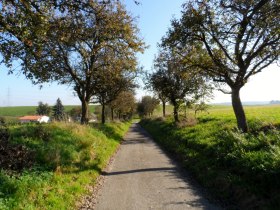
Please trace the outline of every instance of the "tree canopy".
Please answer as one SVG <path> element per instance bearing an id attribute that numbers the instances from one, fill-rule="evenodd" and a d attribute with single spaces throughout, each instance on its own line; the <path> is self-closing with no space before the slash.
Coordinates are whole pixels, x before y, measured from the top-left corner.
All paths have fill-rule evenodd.
<path id="1" fill-rule="evenodd" d="M 101 118 L 103 123 L 105 123 L 105 106 L 110 104 L 114 100 L 116 99 L 121 92 L 126 91 L 132 90 L 136 87 L 134 83 L 134 79 L 137 73 L 135 67 L 135 60 L 120 60 L 111 56 L 109 51 L 106 55 L 108 60 L 108 64 L 104 68 L 100 68 L 98 72 L 96 72 L 94 84 L 94 94 L 93 98 L 91 102 L 93 103 L 97 103 L 101 104 L 102 108 Z"/>
<path id="2" fill-rule="evenodd" d="M 197 51 L 201 52 L 189 61 L 189 65 L 201 68 L 206 73 L 216 82 L 222 84 L 226 84 L 230 87 L 230 91 L 223 91 L 231 94 L 233 107 L 237 120 L 238 126 L 242 131 L 246 132 L 248 128 L 244 111 L 241 103 L 239 94 L 240 90 L 248 81 L 251 76 L 260 72 L 271 64 L 279 59 L 280 34 L 279 29 L 280 18 L 279 14 L 280 4 L 279 0 L 261 0 L 255 1 L 251 0 L 247 1 L 243 0 L 233 1 L 224 0 L 202 1 L 197 0 L 195 1 L 189 1 L 183 5 L 182 16 L 181 20 L 172 20 L 172 26 L 164 40 L 164 44 L 175 46 L 180 50 L 186 46 L 192 46 L 194 52 Z"/>
<path id="3" fill-rule="evenodd" d="M 162 98 L 167 98 L 171 103 L 174 107 L 174 119 L 177 123 L 179 120 L 179 107 L 188 100 L 195 100 L 192 98 L 198 99 L 211 93 L 211 88 L 209 84 L 206 77 L 199 73 L 195 67 L 190 67 L 184 63 L 184 58 L 189 55 L 185 55 L 183 56 L 179 54 L 172 48 L 162 48 L 159 53 L 154 62 L 154 68 L 156 71 L 150 75 L 150 84 L 156 92 L 160 93 Z"/>
<path id="4" fill-rule="evenodd" d="M 52 111 L 53 109 L 53 116 L 56 121 L 62 121 L 66 120 L 66 114 L 64 110 L 64 107 L 61 100 L 59 99 L 61 98 L 58 98 L 55 105 L 54 104 Z"/>
<path id="5" fill-rule="evenodd" d="M 127 119 L 132 117 L 133 113 L 135 112 L 136 106 L 136 100 L 133 92 L 131 91 L 122 91 L 117 97 L 117 98 L 110 103 L 111 113 L 111 119 L 114 120 L 114 113 L 116 113 L 117 114 L 119 119 L 124 118 L 122 119 Z"/>
<path id="6" fill-rule="evenodd" d="M 149 96 L 143 96 L 140 102 L 138 103 L 137 110 L 140 116 L 149 117 L 147 116 L 152 116 L 154 111 L 159 104 L 159 100 L 153 97 Z"/>
<path id="7" fill-rule="evenodd" d="M 38 107 L 36 109 L 36 114 L 41 115 L 50 115 L 51 111 L 51 107 L 46 103 L 44 105 L 44 103 L 40 101 L 38 104 Z"/>
<path id="8" fill-rule="evenodd" d="M 122 70 L 135 71 L 137 64 L 135 54 L 144 50 L 144 44 L 138 36 L 138 29 L 134 23 L 134 19 L 128 14 L 123 5 L 118 1 L 51 1 L 45 1 L 41 3 L 34 1 L 27 2 L 18 0 L 20 1 L 4 1 L 1 6 L 4 8 L 4 12 L 0 17 L 0 24 L 2 31 L 0 34 L 1 39 L 0 50 L 6 64 L 11 65 L 13 58 L 20 59 L 22 70 L 25 75 L 36 83 L 55 81 L 61 84 L 67 84 L 71 85 L 82 103 L 82 112 L 81 123 L 88 123 L 88 105 L 94 95 L 100 91 L 96 89 L 100 74 L 99 72 L 105 69 L 118 72 Z M 12 26 L 18 26 L 12 31 L 8 29 Z M 115 70 L 113 65 L 118 64 Z M 12 11 L 18 11 L 15 15 Z M 110 81 L 109 75 L 106 81 Z"/>

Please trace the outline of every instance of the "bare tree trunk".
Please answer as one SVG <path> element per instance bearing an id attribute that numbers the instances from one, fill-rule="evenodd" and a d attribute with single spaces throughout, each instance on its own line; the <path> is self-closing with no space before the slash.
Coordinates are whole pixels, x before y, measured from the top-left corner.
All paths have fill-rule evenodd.
<path id="1" fill-rule="evenodd" d="M 111 120 L 114 121 L 114 110 L 111 106 Z"/>
<path id="2" fill-rule="evenodd" d="M 102 118 L 101 116 L 102 120 L 102 124 L 105 124 L 105 104 L 102 104 Z"/>
<path id="3" fill-rule="evenodd" d="M 89 120 L 89 102 L 85 100 L 81 100 L 82 104 L 82 108 L 81 119 L 81 124 L 88 124 Z"/>
<path id="4" fill-rule="evenodd" d="M 163 109 L 163 117 L 167 116 L 166 115 L 166 103 L 163 99 L 162 101 Z"/>
<path id="5" fill-rule="evenodd" d="M 173 115 L 174 113 L 174 118 L 175 122 L 179 122 L 179 115 L 178 110 L 179 108 L 177 103 L 172 104 L 174 105 L 174 109 L 172 110 L 174 110 Z"/>
<path id="6" fill-rule="evenodd" d="M 247 122 L 244 110 L 241 102 L 239 92 L 240 94 L 240 89 L 238 88 L 236 89 L 232 89 L 232 95 L 231 93 L 232 100 L 232 104 L 233 108 L 237 121 L 238 128 L 243 132 L 248 132 L 248 129 Z"/>

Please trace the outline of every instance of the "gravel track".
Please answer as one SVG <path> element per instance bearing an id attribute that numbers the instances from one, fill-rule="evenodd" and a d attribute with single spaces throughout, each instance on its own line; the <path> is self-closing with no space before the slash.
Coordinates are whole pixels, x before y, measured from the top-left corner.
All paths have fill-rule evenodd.
<path id="1" fill-rule="evenodd" d="M 139 124 L 133 124 L 126 135 L 120 148 L 112 162 L 103 173 L 100 183 L 97 185 L 99 189 L 94 188 L 92 196 L 88 196 L 84 201 L 84 205 L 82 209 L 111 210 L 137 210 L 156 209 L 160 210 L 201 209 L 221 209 L 218 205 L 212 204 L 205 198 L 205 194 L 200 187 L 198 187 L 180 167 L 169 158 L 154 142 L 151 138 Z"/>

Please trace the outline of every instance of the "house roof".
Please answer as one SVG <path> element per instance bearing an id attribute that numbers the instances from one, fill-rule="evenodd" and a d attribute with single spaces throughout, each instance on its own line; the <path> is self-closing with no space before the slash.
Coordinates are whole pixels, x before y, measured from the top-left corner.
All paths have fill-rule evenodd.
<path id="1" fill-rule="evenodd" d="M 18 118 L 21 120 L 38 120 L 42 118 L 44 116 L 34 115 L 32 116 L 25 116 Z"/>

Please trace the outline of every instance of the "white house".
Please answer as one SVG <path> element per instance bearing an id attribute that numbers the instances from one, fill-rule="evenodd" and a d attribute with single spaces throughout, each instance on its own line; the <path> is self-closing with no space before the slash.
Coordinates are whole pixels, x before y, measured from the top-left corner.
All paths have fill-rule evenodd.
<path id="1" fill-rule="evenodd" d="M 22 123 L 37 122 L 42 123 L 46 123 L 50 122 L 50 117 L 46 116 L 41 116 L 36 115 L 32 116 L 24 116 L 19 118 L 20 122 Z"/>

